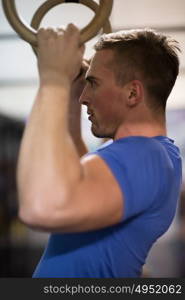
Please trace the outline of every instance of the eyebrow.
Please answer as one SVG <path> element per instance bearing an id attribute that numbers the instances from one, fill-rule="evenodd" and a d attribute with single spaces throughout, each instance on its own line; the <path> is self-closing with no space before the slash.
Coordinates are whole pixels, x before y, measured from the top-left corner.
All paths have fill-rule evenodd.
<path id="1" fill-rule="evenodd" d="M 95 82 L 99 82 L 101 80 L 99 79 L 98 78 L 91 75 L 88 76 L 88 74 L 85 78 L 86 81 L 93 82 L 91 81 Z"/>

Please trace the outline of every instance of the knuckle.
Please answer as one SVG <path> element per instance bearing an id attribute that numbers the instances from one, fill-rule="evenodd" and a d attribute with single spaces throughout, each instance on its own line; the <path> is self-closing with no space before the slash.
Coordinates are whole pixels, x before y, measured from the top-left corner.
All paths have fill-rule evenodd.
<path id="1" fill-rule="evenodd" d="M 37 32 L 38 35 L 43 35 L 45 33 L 45 29 L 43 28 L 39 28 Z"/>

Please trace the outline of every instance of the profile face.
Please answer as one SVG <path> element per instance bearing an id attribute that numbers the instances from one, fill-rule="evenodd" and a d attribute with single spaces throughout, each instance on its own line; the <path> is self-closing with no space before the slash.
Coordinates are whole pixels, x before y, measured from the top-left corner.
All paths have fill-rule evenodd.
<path id="1" fill-rule="evenodd" d="M 93 134 L 97 137 L 106 137 L 113 138 L 117 129 L 121 122 L 123 118 L 124 112 L 124 98 L 123 87 L 118 85 L 116 82 L 115 74 L 111 68 L 111 64 L 113 59 L 113 54 L 112 50 L 107 49 L 103 50 L 97 51 L 92 60 L 89 68 L 86 74 L 86 85 L 83 91 L 79 100 L 81 104 L 87 105 L 87 112 L 89 116 L 89 120 L 91 121 L 91 129 Z"/>

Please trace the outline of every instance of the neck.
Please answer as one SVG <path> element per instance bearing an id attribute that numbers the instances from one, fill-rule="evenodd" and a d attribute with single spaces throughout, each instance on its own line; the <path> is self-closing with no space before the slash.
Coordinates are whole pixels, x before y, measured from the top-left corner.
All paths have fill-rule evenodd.
<path id="1" fill-rule="evenodd" d="M 132 136 L 144 136 L 148 137 L 159 136 L 166 136 L 167 134 L 166 128 L 165 119 L 157 120 L 146 120 L 145 118 L 145 120 L 137 122 L 138 121 L 132 122 L 123 122 L 118 129 L 114 137 L 114 140 L 125 137 Z"/>

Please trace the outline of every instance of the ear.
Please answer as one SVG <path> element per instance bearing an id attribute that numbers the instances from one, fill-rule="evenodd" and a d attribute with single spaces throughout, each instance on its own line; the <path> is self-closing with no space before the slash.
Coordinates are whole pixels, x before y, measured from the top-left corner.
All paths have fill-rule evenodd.
<path id="1" fill-rule="evenodd" d="M 127 85 L 127 105 L 131 107 L 133 107 L 137 105 L 143 100 L 144 92 L 144 88 L 142 82 L 138 80 L 132 80 L 134 81 L 130 81 Z"/>

